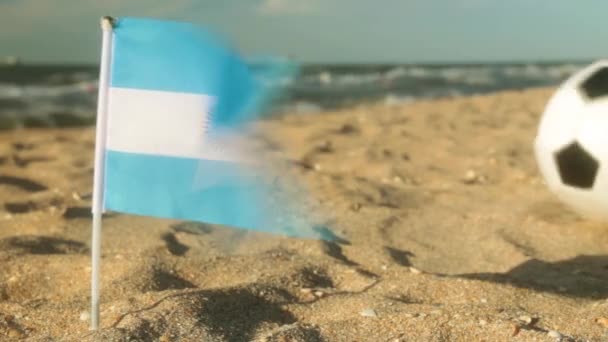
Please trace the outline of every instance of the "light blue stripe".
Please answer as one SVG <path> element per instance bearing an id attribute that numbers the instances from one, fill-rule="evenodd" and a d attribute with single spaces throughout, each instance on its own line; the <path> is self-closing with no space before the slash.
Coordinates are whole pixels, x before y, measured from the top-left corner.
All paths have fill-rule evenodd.
<path id="1" fill-rule="evenodd" d="M 216 37 L 194 25 L 185 23 L 136 18 L 119 18 L 114 30 L 114 40 L 111 85 L 117 87 L 205 94 L 215 93 L 219 87 L 218 83 L 222 80 L 220 66 L 231 58 L 231 54 Z"/>
<path id="2" fill-rule="evenodd" d="M 230 162 L 167 157 L 108 151 L 106 160 L 105 191 L 105 207 L 109 210 L 141 215 L 197 221 L 301 237 L 319 237 L 311 228 L 303 230 L 296 226 L 289 220 L 278 223 L 277 218 L 295 217 L 289 216 L 290 204 L 276 201 L 275 190 L 265 175 L 254 169 Z"/>
<path id="3" fill-rule="evenodd" d="M 233 126 L 253 118 L 256 113 L 256 104 L 262 100 L 259 87 L 254 80 L 248 67 L 235 52 L 217 36 L 193 24 L 140 18 L 127 18 L 118 18 L 114 31 L 113 60 L 111 70 L 111 86 L 116 87 L 198 94 L 203 94 L 215 97 L 217 102 L 213 109 L 212 124 L 216 128 Z"/>

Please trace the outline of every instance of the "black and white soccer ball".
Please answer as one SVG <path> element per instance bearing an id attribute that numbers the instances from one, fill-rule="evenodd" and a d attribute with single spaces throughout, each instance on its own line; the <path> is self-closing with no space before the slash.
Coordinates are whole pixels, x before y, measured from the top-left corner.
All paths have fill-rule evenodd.
<path id="1" fill-rule="evenodd" d="M 550 189 L 564 202 L 582 214 L 597 219 L 608 220 L 608 60 L 603 60 L 594 63 L 575 73 L 561 85 L 549 101 L 542 116 L 535 142 L 535 154 L 540 171 Z"/>

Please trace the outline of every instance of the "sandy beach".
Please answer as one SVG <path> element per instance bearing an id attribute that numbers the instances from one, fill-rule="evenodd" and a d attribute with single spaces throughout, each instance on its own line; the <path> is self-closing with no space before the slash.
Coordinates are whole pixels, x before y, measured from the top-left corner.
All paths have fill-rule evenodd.
<path id="1" fill-rule="evenodd" d="M 296 162 L 298 175 L 309 185 L 316 200 L 334 216 L 332 228 L 349 243 L 313 241 L 200 224 L 118 214 L 108 215 L 103 222 L 101 331 L 89 332 L 90 210 L 94 138 L 94 128 L 19 130 L 0 134 L 0 341 L 14 341 L 469 341 L 608 341 L 608 225 L 583 219 L 559 203 L 541 181 L 531 149 L 541 112 L 553 89 L 534 89 L 391 105 L 369 104 L 333 112 L 286 116 L 261 122 L 258 127 L 267 146 Z"/>

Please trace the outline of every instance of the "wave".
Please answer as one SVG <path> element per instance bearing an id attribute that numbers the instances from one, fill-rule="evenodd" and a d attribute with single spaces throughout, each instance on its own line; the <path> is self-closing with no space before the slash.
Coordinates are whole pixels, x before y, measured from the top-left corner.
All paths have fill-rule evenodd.
<path id="1" fill-rule="evenodd" d="M 503 90 L 556 85 L 585 65 L 581 63 L 527 64 L 428 65 L 297 65 L 290 60 L 263 57 L 249 60 L 250 67 L 260 84 L 270 92 L 280 94 L 269 111 L 287 111 L 306 113 L 356 104 L 367 101 L 378 101 L 390 105 L 410 102 L 416 99 L 476 94 Z M 44 113 L 60 111 L 94 113 L 97 90 L 97 70 L 93 67 L 18 66 L 14 68 L 0 67 L 0 113 Z"/>

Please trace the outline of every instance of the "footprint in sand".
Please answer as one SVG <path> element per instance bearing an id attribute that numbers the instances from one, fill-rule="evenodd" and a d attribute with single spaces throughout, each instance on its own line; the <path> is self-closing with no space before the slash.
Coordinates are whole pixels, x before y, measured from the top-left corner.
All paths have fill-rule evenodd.
<path id="1" fill-rule="evenodd" d="M 24 201 L 15 201 L 7 202 L 3 205 L 6 211 L 11 214 L 24 214 L 35 211 L 39 211 L 44 210 L 50 208 L 57 208 L 63 204 L 63 199 L 59 197 L 55 196 L 50 197 L 46 196 L 46 198 L 34 198 Z"/>
<path id="2" fill-rule="evenodd" d="M 0 250 L 18 254 L 44 254 L 48 255 L 53 254 L 84 254 L 88 253 L 88 247 L 83 243 L 78 241 L 58 238 L 48 236 L 24 235 L 22 236 L 16 236 L 0 239 Z"/>
<path id="3" fill-rule="evenodd" d="M 165 240 L 166 246 L 167 248 L 172 255 L 179 256 L 183 256 L 190 248 L 187 246 L 179 242 L 176 237 L 175 234 L 171 233 L 166 233 L 161 237 L 164 242 Z"/>
<path id="4" fill-rule="evenodd" d="M 210 234 L 213 230 L 212 226 L 208 224 L 203 223 L 193 222 L 188 221 L 186 222 L 182 222 L 175 224 L 170 227 L 174 232 L 179 233 L 185 233 L 195 235 L 203 235 Z"/>
<path id="5" fill-rule="evenodd" d="M 16 142 L 12 144 L 12 148 L 17 151 L 31 150 L 35 148 L 36 146 L 35 144 L 31 143 L 20 142 Z"/>
<path id="6" fill-rule="evenodd" d="M 87 219 L 92 217 L 91 208 L 90 206 L 76 206 L 72 207 L 67 207 L 63 215 L 64 218 L 70 220 L 72 219 L 87 218 Z"/>
<path id="7" fill-rule="evenodd" d="M 384 249 L 387 252 L 389 257 L 395 262 L 400 265 L 405 267 L 409 267 L 413 265 L 409 259 L 409 258 L 414 256 L 414 254 L 408 251 L 400 250 L 396 248 L 385 246 Z"/>
<path id="8" fill-rule="evenodd" d="M 52 158 L 40 156 L 24 157 L 20 157 L 19 155 L 15 154 L 11 157 L 14 163 L 17 167 L 23 168 L 27 168 L 30 164 L 34 163 L 45 162 L 49 162 L 55 160 Z"/>
<path id="9" fill-rule="evenodd" d="M 32 192 L 36 192 L 48 190 L 48 187 L 42 184 L 32 180 L 25 178 L 13 176 L 3 175 L 5 176 L 0 176 L 0 185 L 8 185 L 12 186 L 17 187 L 25 191 Z"/>

